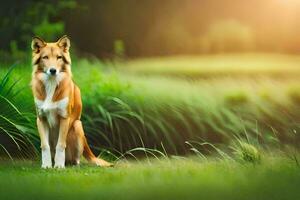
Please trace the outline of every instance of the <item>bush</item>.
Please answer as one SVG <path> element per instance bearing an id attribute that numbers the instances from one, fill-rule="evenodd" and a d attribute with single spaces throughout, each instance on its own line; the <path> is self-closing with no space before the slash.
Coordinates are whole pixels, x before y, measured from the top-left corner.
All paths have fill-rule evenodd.
<path id="1" fill-rule="evenodd" d="M 248 143 L 241 140 L 237 140 L 233 146 L 232 148 L 234 151 L 234 155 L 235 155 L 237 160 L 243 162 L 256 164 L 261 162 L 261 157 L 260 153 L 256 147 L 251 144 Z"/>

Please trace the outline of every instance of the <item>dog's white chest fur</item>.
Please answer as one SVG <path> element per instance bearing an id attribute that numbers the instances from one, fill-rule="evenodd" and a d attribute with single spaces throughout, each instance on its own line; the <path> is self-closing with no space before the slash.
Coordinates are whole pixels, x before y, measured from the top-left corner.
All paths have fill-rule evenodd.
<path id="1" fill-rule="evenodd" d="M 44 101 L 40 100 L 36 98 L 35 100 L 36 108 L 37 106 L 38 115 L 46 118 L 48 123 L 51 128 L 55 127 L 58 123 L 57 118 L 58 116 L 67 117 L 67 107 L 69 99 L 70 98 L 66 97 L 58 101 L 53 102 L 52 100 L 57 86 L 58 86 L 59 82 L 57 79 L 49 78 L 44 78 L 43 81 L 45 87 L 46 97 Z"/>

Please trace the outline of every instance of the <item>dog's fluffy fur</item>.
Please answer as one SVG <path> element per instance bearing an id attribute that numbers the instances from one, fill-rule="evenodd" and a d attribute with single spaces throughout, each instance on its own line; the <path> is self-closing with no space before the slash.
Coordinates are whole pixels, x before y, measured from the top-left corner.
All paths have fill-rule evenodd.
<path id="1" fill-rule="evenodd" d="M 95 157 L 88 145 L 80 119 L 81 116 L 82 106 L 80 91 L 77 85 L 72 81 L 71 64 L 71 60 L 69 52 L 70 45 L 70 41 L 67 36 L 64 36 L 54 43 L 47 43 L 40 38 L 34 37 L 32 41 L 32 58 L 33 70 L 31 83 L 37 112 L 37 126 L 41 141 L 42 157 L 42 168 L 51 168 L 54 161 L 54 167 L 60 168 L 64 168 L 66 164 L 73 164 L 78 165 L 82 154 L 90 162 L 100 166 L 111 166 L 111 164 L 101 159 Z"/>

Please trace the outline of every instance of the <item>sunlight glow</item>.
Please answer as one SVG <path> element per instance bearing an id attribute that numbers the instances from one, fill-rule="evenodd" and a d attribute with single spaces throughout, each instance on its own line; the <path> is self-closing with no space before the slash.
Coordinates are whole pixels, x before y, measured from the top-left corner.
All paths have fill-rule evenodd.
<path id="1" fill-rule="evenodd" d="M 298 0 L 276 0 L 276 1 L 285 5 L 294 6 L 292 5 L 298 4 L 299 6 L 300 1 Z"/>

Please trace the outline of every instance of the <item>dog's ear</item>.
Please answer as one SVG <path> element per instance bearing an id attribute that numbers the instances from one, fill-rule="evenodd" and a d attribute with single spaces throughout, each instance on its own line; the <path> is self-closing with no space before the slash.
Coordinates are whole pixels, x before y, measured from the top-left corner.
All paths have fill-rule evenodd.
<path id="1" fill-rule="evenodd" d="M 69 51 L 70 45 L 70 41 L 68 37 L 69 36 L 64 35 L 64 36 L 60 38 L 57 42 L 57 45 L 65 51 L 63 52 L 65 52 Z"/>
<path id="2" fill-rule="evenodd" d="M 40 49 L 45 46 L 46 46 L 46 42 L 42 39 L 36 36 L 34 37 L 33 38 L 31 43 L 31 47 L 32 49 L 35 53 L 39 53 Z"/>

